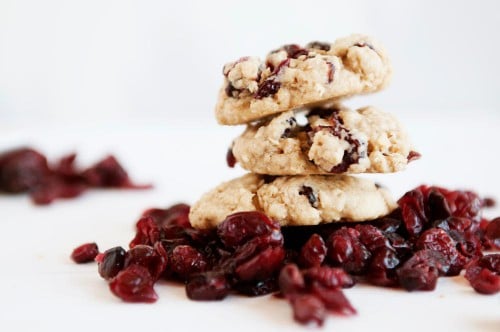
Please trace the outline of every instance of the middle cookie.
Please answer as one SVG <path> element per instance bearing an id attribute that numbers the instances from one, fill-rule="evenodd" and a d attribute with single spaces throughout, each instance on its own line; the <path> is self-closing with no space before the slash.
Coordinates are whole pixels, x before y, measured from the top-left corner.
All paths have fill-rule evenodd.
<path id="1" fill-rule="evenodd" d="M 243 168 L 257 174 L 286 175 L 381 173 L 389 173 L 403 170 L 410 161 L 417 159 L 420 155 L 414 151 L 405 131 L 395 117 L 373 107 L 365 107 L 355 111 L 337 105 L 326 108 L 314 108 L 306 113 L 307 124 L 298 125 L 294 111 L 285 112 L 273 118 L 249 125 L 243 134 L 234 140 L 230 153 Z"/>

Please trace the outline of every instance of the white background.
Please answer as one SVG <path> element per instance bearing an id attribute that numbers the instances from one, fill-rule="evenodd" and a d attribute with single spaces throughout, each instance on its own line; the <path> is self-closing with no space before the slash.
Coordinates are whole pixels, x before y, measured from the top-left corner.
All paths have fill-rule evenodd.
<path id="1" fill-rule="evenodd" d="M 116 245 L 126 246 L 133 235 L 133 225 L 141 211 L 152 206 L 166 206 L 179 201 L 193 203 L 201 194 L 221 181 L 243 174 L 243 170 L 226 168 L 224 158 L 227 147 L 242 127 L 218 127 L 213 116 L 216 94 L 222 82 L 221 68 L 224 62 L 246 55 L 262 55 L 283 43 L 333 39 L 354 32 L 372 33 L 386 45 L 396 70 L 392 85 L 382 93 L 357 98 L 349 104 L 373 104 L 398 115 L 424 158 L 411 164 L 406 172 L 373 176 L 397 197 L 420 183 L 437 184 L 452 188 L 468 188 L 500 200 L 500 183 L 498 179 L 500 130 L 499 61 L 500 2 L 492 1 L 246 1 L 53 1 L 0 0 L 0 151 L 24 144 L 36 146 L 52 159 L 76 149 L 81 165 L 88 165 L 110 151 L 118 156 L 135 180 L 155 183 L 154 190 L 138 192 L 94 191 L 78 199 L 42 208 L 31 205 L 27 196 L 0 196 L 0 226 L 3 234 L 0 255 L 0 331 L 140 331 L 248 331 L 305 330 L 293 323 L 287 303 L 267 297 L 250 300 L 234 297 L 220 303 L 196 303 L 186 300 L 182 287 L 156 285 L 160 300 L 154 305 L 125 304 L 109 293 L 106 283 L 97 276 L 95 265 L 76 266 L 67 257 L 76 245 L 95 240 L 103 250 Z M 474 293 L 463 278 L 440 279 L 436 292 L 413 293 L 358 286 L 345 292 L 360 314 L 353 318 L 329 317 L 325 331 L 438 331 L 496 332 L 500 330 L 500 296 L 482 296 Z M 498 216 L 499 208 L 487 212 L 488 217 Z"/>
<path id="2" fill-rule="evenodd" d="M 244 55 L 264 56 L 267 51 L 285 43 L 305 43 L 312 40 L 330 41 L 353 32 L 368 33 L 380 39 L 387 48 L 394 64 L 395 72 L 393 83 L 387 91 L 358 100 L 362 104 L 374 104 L 394 113 L 419 112 L 431 109 L 449 110 L 454 113 L 472 108 L 495 111 L 500 108 L 499 78 L 500 74 L 500 2 L 492 0 L 477 1 L 451 0 L 393 1 L 268 1 L 136 1 L 0 0 L 0 123 L 7 124 L 43 119 L 103 122 L 142 118 L 170 121 L 180 117 L 194 121 L 202 119 L 214 126 L 213 111 L 216 93 L 222 82 L 221 68 L 224 63 Z"/>

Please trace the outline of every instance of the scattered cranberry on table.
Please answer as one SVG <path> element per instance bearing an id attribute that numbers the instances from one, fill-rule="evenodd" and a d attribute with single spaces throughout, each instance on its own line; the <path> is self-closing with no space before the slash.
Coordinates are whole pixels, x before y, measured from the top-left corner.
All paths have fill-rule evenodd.
<path id="1" fill-rule="evenodd" d="M 492 206 L 490 201 L 482 200 L 473 192 L 448 190 L 438 187 L 420 186 L 406 193 L 398 202 L 398 208 L 389 215 L 376 220 L 359 223 L 335 223 L 310 226 L 280 227 L 278 223 L 259 212 L 240 212 L 230 215 L 215 229 L 195 229 L 188 223 L 189 205 L 178 204 L 166 209 L 150 209 L 144 212 L 136 225 L 136 233 L 128 251 L 120 247 L 112 248 L 97 256 L 99 274 L 109 282 L 110 291 L 126 302 L 154 302 L 157 298 L 153 285 L 159 279 L 173 280 L 184 284 L 188 298 L 200 301 L 221 300 L 231 294 L 256 296 L 273 293 L 289 302 L 292 308 L 294 318 L 298 323 L 322 325 L 328 314 L 353 315 L 357 312 L 344 294 L 343 289 L 352 287 L 359 282 L 385 287 L 401 288 L 410 291 L 433 291 L 439 277 L 459 275 L 463 270 L 473 289 L 482 294 L 497 294 L 500 290 L 500 253 L 484 254 L 485 250 L 499 250 L 499 217 L 490 221 L 480 216 L 482 208 Z"/>
<path id="2" fill-rule="evenodd" d="M 20 148 L 0 154 L 0 191 L 12 194 L 23 193 L 28 193 L 35 204 L 40 205 L 47 205 L 60 198 L 68 199 L 79 196 L 91 188 L 149 189 L 151 185 L 137 185 L 132 182 L 124 169 L 113 156 L 109 156 L 83 171 L 75 167 L 76 154 L 71 154 L 62 158 L 54 165 L 49 164 L 46 157 L 42 154 L 30 148 Z"/>

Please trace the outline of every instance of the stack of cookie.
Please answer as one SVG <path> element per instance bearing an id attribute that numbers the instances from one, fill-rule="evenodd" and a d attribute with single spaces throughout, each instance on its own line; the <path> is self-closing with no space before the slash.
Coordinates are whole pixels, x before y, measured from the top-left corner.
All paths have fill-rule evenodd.
<path id="1" fill-rule="evenodd" d="M 362 173 L 389 173 L 403 170 L 408 163 L 419 156 L 412 148 L 407 135 L 395 117 L 372 106 L 351 110 L 341 105 L 340 100 L 348 96 L 379 91 L 387 85 L 391 77 L 391 67 L 384 48 L 371 38 L 363 35 L 354 35 L 337 40 L 333 44 L 314 42 L 303 48 L 297 45 L 287 45 L 269 53 L 264 61 L 256 57 L 245 57 L 224 66 L 225 83 L 220 92 L 216 112 L 217 120 L 224 125 L 248 124 L 242 136 L 235 139 L 228 153 L 228 162 L 232 167 L 236 161 L 251 173 L 220 185 L 203 196 L 191 209 L 190 218 L 192 225 L 199 228 L 213 227 L 224 220 L 227 215 L 242 211 L 261 211 L 282 225 L 311 225 L 340 221 L 362 221 L 374 219 L 390 213 L 395 205 L 388 192 L 371 181 L 351 175 Z"/>

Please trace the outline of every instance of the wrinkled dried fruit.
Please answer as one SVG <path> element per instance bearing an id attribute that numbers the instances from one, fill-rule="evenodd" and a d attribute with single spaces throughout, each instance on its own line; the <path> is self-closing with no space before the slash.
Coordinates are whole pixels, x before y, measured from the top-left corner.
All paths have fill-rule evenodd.
<path id="1" fill-rule="evenodd" d="M 77 263 L 85 263 L 94 261 L 94 260 L 99 253 L 98 247 L 96 243 L 86 243 L 74 249 L 72 253 L 71 258 Z"/>

